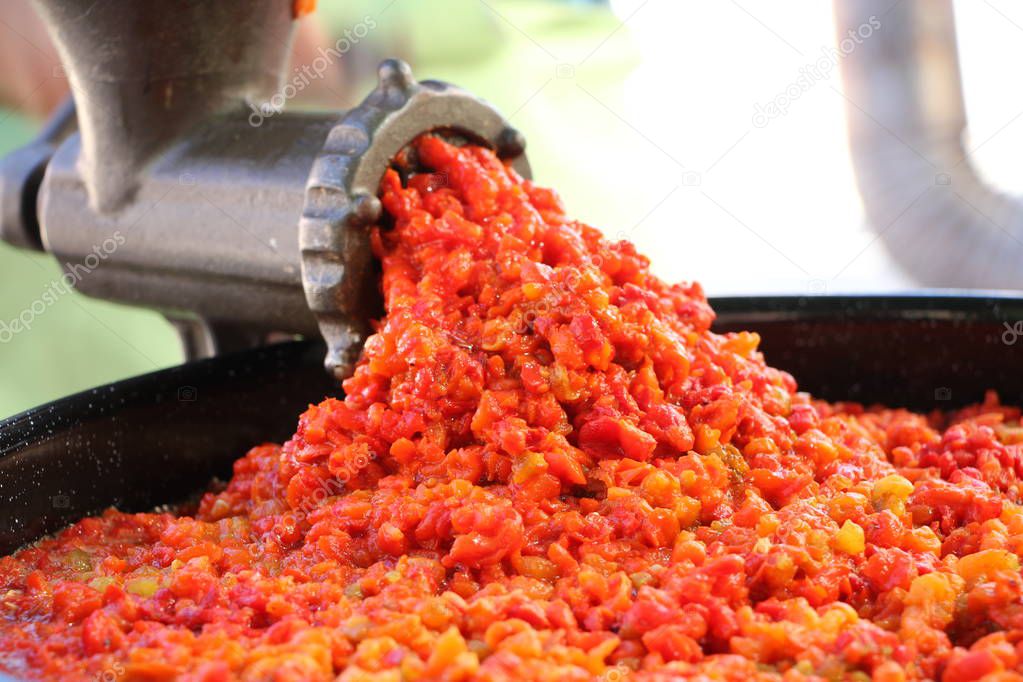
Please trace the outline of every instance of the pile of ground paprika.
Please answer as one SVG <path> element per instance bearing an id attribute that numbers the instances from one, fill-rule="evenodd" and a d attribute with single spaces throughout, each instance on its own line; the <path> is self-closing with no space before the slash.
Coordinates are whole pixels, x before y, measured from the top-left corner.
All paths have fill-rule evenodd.
<path id="1" fill-rule="evenodd" d="M 713 314 L 698 284 L 664 284 L 628 242 L 611 243 L 595 229 L 568 218 L 556 194 L 522 179 L 487 150 L 426 136 L 413 145 L 423 171 L 404 181 L 389 170 L 379 192 L 389 220 L 373 232 L 386 310 L 342 394 L 308 408 L 288 443 L 259 445 L 235 463 L 232 480 L 212 487 L 197 507 L 169 513 L 126 514 L 111 510 L 0 560 L 0 668 L 20 677 L 59 680 L 317 681 L 482 680 L 918 680 L 1018 680 L 1023 664 L 1023 507 L 1018 505 L 1023 464 L 1021 413 L 990 396 L 984 404 L 945 416 L 821 402 L 799 392 L 792 377 L 765 364 L 755 333 L 712 334 Z"/>

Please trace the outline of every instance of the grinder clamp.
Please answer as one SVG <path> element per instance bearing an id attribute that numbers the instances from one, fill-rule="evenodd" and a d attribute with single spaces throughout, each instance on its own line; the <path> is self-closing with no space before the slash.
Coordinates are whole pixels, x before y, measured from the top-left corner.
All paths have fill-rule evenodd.
<path id="1" fill-rule="evenodd" d="M 322 335 L 327 343 L 326 369 L 341 379 L 350 373 L 380 301 L 367 228 L 382 216 L 376 193 L 383 174 L 402 149 L 423 132 L 434 132 L 488 146 L 528 178 L 523 138 L 491 105 L 447 83 L 415 80 L 405 62 L 389 59 L 380 66 L 378 86 L 356 107 L 346 112 L 283 112 L 261 108 L 284 84 L 294 19 L 291 0 L 251 0 L 245 3 L 212 3 L 202 0 L 173 3 L 139 3 L 132 0 L 36 0 L 68 75 L 75 106 L 65 106 L 36 141 L 0 161 L 0 234 L 9 244 L 53 253 L 76 288 L 87 295 L 159 309 L 176 325 L 189 358 L 262 344 L 274 333 Z"/>

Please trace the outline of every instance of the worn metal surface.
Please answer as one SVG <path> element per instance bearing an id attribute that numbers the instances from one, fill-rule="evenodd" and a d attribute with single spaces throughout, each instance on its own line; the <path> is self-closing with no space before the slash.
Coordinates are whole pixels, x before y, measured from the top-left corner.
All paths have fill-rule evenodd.
<path id="1" fill-rule="evenodd" d="M 173 2 L 138 2 L 134 0 L 35 0 L 59 53 L 77 105 L 81 143 L 80 163 L 93 210 L 112 213 L 130 202 L 148 163 L 164 151 L 168 142 L 186 136 L 196 124 L 218 114 L 245 109 L 247 102 L 262 102 L 280 86 L 290 49 L 293 28 L 292 3 L 286 0 L 247 0 L 243 2 L 208 2 L 200 0 Z"/>
<path id="2" fill-rule="evenodd" d="M 87 179 L 81 174 L 79 138 L 73 137 L 61 147 L 51 161 L 40 199 L 43 242 L 72 275 L 79 292 L 131 304 L 155 307 L 175 317 L 199 316 L 214 324 L 231 322 L 269 331 L 278 329 L 315 335 L 317 328 L 303 296 L 297 229 L 310 167 L 337 115 L 282 114 L 268 119 L 258 128 L 248 125 L 246 112 L 217 116 L 196 127 L 191 134 L 171 143 L 135 181 L 134 199 L 115 212 L 97 212 L 90 207 Z M 81 268 L 98 247 L 101 257 L 96 268 Z"/>

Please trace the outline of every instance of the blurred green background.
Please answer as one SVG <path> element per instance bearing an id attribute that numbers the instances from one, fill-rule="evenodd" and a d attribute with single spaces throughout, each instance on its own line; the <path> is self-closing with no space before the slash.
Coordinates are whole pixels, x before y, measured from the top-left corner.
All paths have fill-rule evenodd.
<path id="1" fill-rule="evenodd" d="M 168 324 L 156 313 L 108 303 L 73 293 L 59 298 L 41 314 L 32 316 L 30 330 L 12 335 L 10 340 L 0 345 L 0 416 L 7 416 L 67 394 L 118 379 L 171 365 L 181 361 L 177 338 Z M 24 251 L 0 243 L 0 321 L 6 323 L 18 317 L 60 277 L 60 269 L 52 256 Z M 5 110 L 0 116 L 0 155 L 29 140 L 37 123 Z"/>

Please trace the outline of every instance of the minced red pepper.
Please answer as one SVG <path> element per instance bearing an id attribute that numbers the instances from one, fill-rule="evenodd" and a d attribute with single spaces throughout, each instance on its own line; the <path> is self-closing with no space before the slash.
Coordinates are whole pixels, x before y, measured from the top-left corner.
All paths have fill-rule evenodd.
<path id="1" fill-rule="evenodd" d="M 479 680 L 874 679 L 1010 680 L 1023 665 L 1023 510 L 1020 506 L 1023 446 L 1020 412 L 990 398 L 982 405 L 947 416 L 825 404 L 797 391 L 792 377 L 765 364 L 754 333 L 710 333 L 713 314 L 699 286 L 662 283 L 630 244 L 608 242 L 596 230 L 567 218 L 555 193 L 524 181 L 486 149 L 454 146 L 429 136 L 417 141 L 418 162 L 431 169 L 402 184 L 394 171 L 382 180 L 381 199 L 394 227 L 373 231 L 374 250 L 382 262 L 386 311 L 343 395 L 310 407 L 285 446 L 261 445 L 237 461 L 230 483 L 206 494 L 194 515 L 104 513 L 0 561 L 0 667 L 18 676 L 59 680 Z"/>

